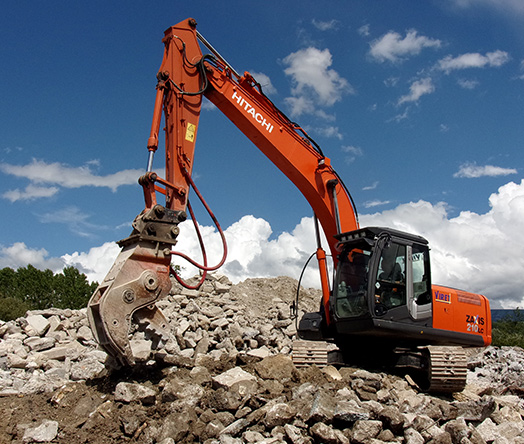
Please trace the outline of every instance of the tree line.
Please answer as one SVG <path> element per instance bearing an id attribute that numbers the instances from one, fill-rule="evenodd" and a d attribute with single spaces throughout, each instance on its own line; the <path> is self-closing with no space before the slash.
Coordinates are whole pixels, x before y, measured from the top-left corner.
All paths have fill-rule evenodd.
<path id="1" fill-rule="evenodd" d="M 516 346 L 524 348 L 524 315 L 523 311 L 517 308 L 512 315 L 508 315 L 504 318 L 498 321 L 493 323 L 492 334 L 492 344 L 496 346 Z"/>
<path id="2" fill-rule="evenodd" d="M 89 299 L 98 286 L 98 282 L 89 283 L 86 276 L 74 267 L 66 267 L 60 272 L 55 274 L 50 270 L 40 270 L 31 265 L 14 270 L 8 267 L 0 269 L 0 320 L 8 321 L 25 315 L 28 310 L 39 310 L 53 307 L 63 309 L 67 308 L 76 309 L 86 307 Z"/>

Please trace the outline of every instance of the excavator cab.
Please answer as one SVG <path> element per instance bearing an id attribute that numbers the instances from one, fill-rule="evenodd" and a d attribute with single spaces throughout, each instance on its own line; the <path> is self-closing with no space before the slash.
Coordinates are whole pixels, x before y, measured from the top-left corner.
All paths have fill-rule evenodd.
<path id="1" fill-rule="evenodd" d="M 428 241 L 423 237 L 384 227 L 368 227 L 336 235 L 339 253 L 337 257 L 335 276 L 329 299 L 329 313 L 327 317 L 323 307 L 319 313 L 306 313 L 299 323 L 298 334 L 302 339 L 319 340 L 332 340 L 340 346 L 355 344 L 407 347 L 430 345 L 484 346 L 491 342 L 489 303 L 484 296 L 451 288 L 432 285 Z"/>
<path id="2" fill-rule="evenodd" d="M 331 299 L 331 309 L 337 333 L 361 332 L 364 326 L 374 327 L 372 320 L 385 320 L 409 324 L 422 323 L 426 326 L 431 326 L 432 319 L 431 286 L 428 242 L 422 237 L 387 228 L 370 227 L 338 235 L 340 252 Z"/>
<path id="3" fill-rule="evenodd" d="M 321 314 L 306 314 L 299 326 L 299 335 L 305 339 L 316 339 L 349 334 L 380 336 L 388 335 L 387 330 L 404 330 L 406 326 L 421 325 L 432 328 L 432 305 L 429 254 L 428 242 L 423 237 L 388 228 L 376 227 L 368 227 L 337 235 L 339 256 L 338 256 L 333 287 L 330 297 L 330 326 L 325 321 L 325 316 L 320 323 Z M 385 331 L 381 326 L 388 326 Z"/>

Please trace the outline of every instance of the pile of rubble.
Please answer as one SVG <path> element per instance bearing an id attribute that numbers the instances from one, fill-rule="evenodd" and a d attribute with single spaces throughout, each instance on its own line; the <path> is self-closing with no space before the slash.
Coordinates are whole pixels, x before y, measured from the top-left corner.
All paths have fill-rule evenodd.
<path id="1" fill-rule="evenodd" d="M 524 404 L 523 383 L 524 353 L 522 349 L 492 347 L 470 353 L 467 390 L 452 397 L 435 397 L 420 392 L 405 379 L 397 376 L 353 368 L 315 367 L 295 368 L 289 356 L 296 331 L 289 307 L 295 296 L 297 282 L 289 278 L 251 279 L 233 286 L 223 275 L 209 278 L 199 291 L 185 290 L 174 284 L 172 295 L 158 303 L 172 326 L 172 336 L 161 350 L 154 351 L 142 332 L 135 332 L 132 339 L 133 350 L 141 364 L 133 370 L 108 370 L 106 354 L 97 348 L 88 325 L 85 310 L 47 310 L 28 313 L 26 317 L 0 325 L 0 442 L 110 443 L 125 442 L 152 443 L 303 443 L 433 443 L 524 443 Z M 320 295 L 316 290 L 301 290 L 301 307 L 312 311 L 318 306 Z"/>

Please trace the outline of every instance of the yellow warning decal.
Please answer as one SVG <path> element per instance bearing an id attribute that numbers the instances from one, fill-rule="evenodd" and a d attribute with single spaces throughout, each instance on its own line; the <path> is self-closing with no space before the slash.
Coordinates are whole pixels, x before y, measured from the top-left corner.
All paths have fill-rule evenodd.
<path id="1" fill-rule="evenodd" d="M 195 140 L 196 129 L 196 125 L 189 123 L 188 123 L 186 131 L 185 140 L 189 141 L 190 142 L 194 142 Z"/>

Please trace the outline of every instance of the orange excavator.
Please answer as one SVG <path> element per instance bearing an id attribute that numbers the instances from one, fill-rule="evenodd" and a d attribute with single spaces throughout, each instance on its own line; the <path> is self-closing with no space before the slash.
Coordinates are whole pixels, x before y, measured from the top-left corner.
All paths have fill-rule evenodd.
<path id="1" fill-rule="evenodd" d="M 88 305 L 88 317 L 97 342 L 122 365 L 133 365 L 135 361 L 129 340 L 130 328 L 142 327 L 159 341 L 169 335 L 168 323 L 155 303 L 170 293 L 172 276 L 185 285 L 171 265 L 173 255 L 182 256 L 203 270 L 201 284 L 207 272 L 219 268 L 225 261 L 227 249 L 223 232 L 192 180 L 193 163 L 202 102 L 204 96 L 231 120 L 301 191 L 314 211 L 322 298 L 319 312 L 305 314 L 299 322 L 298 333 L 306 345 L 314 341 L 328 341 L 337 344 L 345 361 L 359 354 L 377 357 L 398 367 L 414 370 L 427 390 L 450 392 L 463 389 L 466 377 L 465 346 L 487 346 L 491 340 L 491 324 L 489 302 L 484 296 L 432 284 L 428 243 L 423 237 L 383 227 L 359 228 L 357 213 L 351 195 L 321 149 L 301 127 L 287 118 L 263 92 L 260 84 L 247 72 L 239 75 L 197 30 L 195 20 L 187 19 L 166 30 L 163 40 L 165 52 L 158 74 L 152 127 L 147 147 L 149 152 L 146 172 L 139 180 L 144 192 L 145 209 L 135 218 L 130 236 L 118 242 L 122 249 L 109 273 L 94 293 Z M 179 232 L 178 225 L 190 215 L 198 230 L 188 196 L 192 187 L 215 222 L 224 242 L 224 256 L 218 265 L 210 268 L 203 248 L 203 265 L 174 250 Z M 165 147 L 165 179 L 153 172 L 153 157 L 159 145 L 159 134 L 164 115 Z M 334 271 L 331 282 L 325 251 L 321 244 L 320 228 L 324 231 Z M 201 47 L 206 47 L 211 53 L 203 56 Z M 165 204 L 157 201 L 159 195 L 165 196 Z"/>

